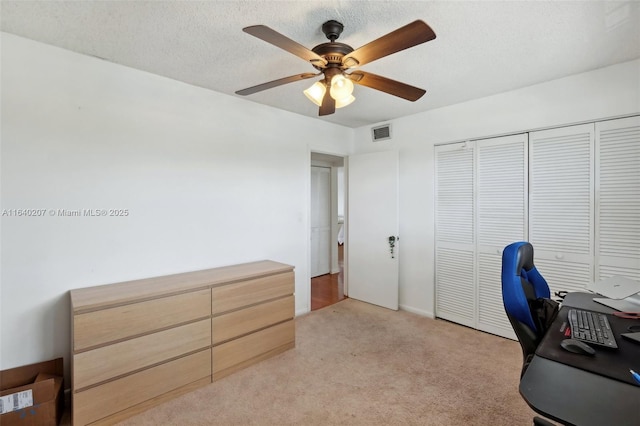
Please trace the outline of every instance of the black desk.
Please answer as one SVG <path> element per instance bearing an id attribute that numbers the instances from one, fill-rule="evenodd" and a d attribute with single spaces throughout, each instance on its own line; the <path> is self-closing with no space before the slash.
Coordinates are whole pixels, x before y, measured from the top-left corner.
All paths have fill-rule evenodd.
<path id="1" fill-rule="evenodd" d="M 524 399 L 534 411 L 550 419 L 568 424 L 582 426 L 624 425 L 635 426 L 640 425 L 640 386 L 636 386 L 570 366 L 535 355 L 520 382 L 519 390 Z M 592 301 L 594 294 L 580 293 L 570 293 L 565 299 L 562 305 L 608 313 L 614 312 L 610 308 Z M 618 341 L 623 338 L 616 335 Z"/>

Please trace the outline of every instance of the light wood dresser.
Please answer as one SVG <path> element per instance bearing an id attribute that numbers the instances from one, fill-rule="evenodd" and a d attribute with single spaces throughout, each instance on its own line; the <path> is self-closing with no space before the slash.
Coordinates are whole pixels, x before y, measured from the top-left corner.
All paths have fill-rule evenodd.
<path id="1" fill-rule="evenodd" d="M 295 347 L 294 304 L 294 274 L 292 266 L 271 261 L 261 261 L 238 265 L 79 289 L 71 290 L 72 358 L 71 378 L 72 386 L 72 420 L 74 425 L 97 424 L 112 424 L 172 398 L 212 382 L 247 366 Z"/>

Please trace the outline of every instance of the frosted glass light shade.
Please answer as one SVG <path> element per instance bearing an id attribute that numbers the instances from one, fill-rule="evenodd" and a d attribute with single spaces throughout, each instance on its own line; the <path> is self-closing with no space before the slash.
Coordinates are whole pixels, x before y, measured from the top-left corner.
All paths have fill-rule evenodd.
<path id="1" fill-rule="evenodd" d="M 318 81 L 311 86 L 303 92 L 307 97 L 310 100 L 317 105 L 320 106 L 322 105 L 322 101 L 326 92 L 326 86 L 322 82 Z"/>
<path id="2" fill-rule="evenodd" d="M 331 81 L 330 96 L 336 100 L 341 100 L 347 98 L 352 94 L 354 87 L 353 82 L 342 74 L 338 74 L 333 77 Z"/>
<path id="3" fill-rule="evenodd" d="M 348 97 L 341 99 L 336 100 L 335 104 L 335 108 L 341 108 L 350 104 L 354 101 L 355 101 L 355 97 L 353 95 L 349 95 Z"/>

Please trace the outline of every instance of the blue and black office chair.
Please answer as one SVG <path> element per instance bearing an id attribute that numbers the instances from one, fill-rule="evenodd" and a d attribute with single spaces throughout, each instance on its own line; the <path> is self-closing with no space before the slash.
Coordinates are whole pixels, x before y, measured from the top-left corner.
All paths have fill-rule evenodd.
<path id="1" fill-rule="evenodd" d="M 522 374 L 523 374 L 546 330 L 542 330 L 540 326 L 535 323 L 531 308 L 532 302 L 540 298 L 550 299 L 550 292 L 547 282 L 538 271 L 534 264 L 534 252 L 533 247 L 529 242 L 522 241 L 510 244 L 504 249 L 502 259 L 502 296 L 506 313 L 521 346 L 523 354 L 523 363 Z"/>
<path id="2" fill-rule="evenodd" d="M 539 299 L 550 299 L 550 292 L 547 282 L 538 271 L 533 263 L 534 255 L 533 247 L 529 242 L 522 241 L 510 244 L 503 250 L 502 265 L 502 273 L 501 277 L 503 302 L 509 320 L 515 332 L 523 352 L 523 366 L 521 372 L 521 377 L 532 358 L 539 343 L 546 332 L 534 318 L 536 314 L 532 311 L 533 302 Z M 533 419 L 534 426 L 554 426 L 554 424 L 536 415 Z"/>

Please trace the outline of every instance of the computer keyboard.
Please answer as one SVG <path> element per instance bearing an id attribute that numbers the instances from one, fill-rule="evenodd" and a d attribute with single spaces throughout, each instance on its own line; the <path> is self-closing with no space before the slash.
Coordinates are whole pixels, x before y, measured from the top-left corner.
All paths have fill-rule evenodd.
<path id="1" fill-rule="evenodd" d="M 618 348 L 618 346 L 610 326 L 608 319 L 605 314 L 577 309 L 570 309 L 568 312 L 568 318 L 571 331 L 571 337 L 592 344 L 600 345 L 610 348 Z"/>

